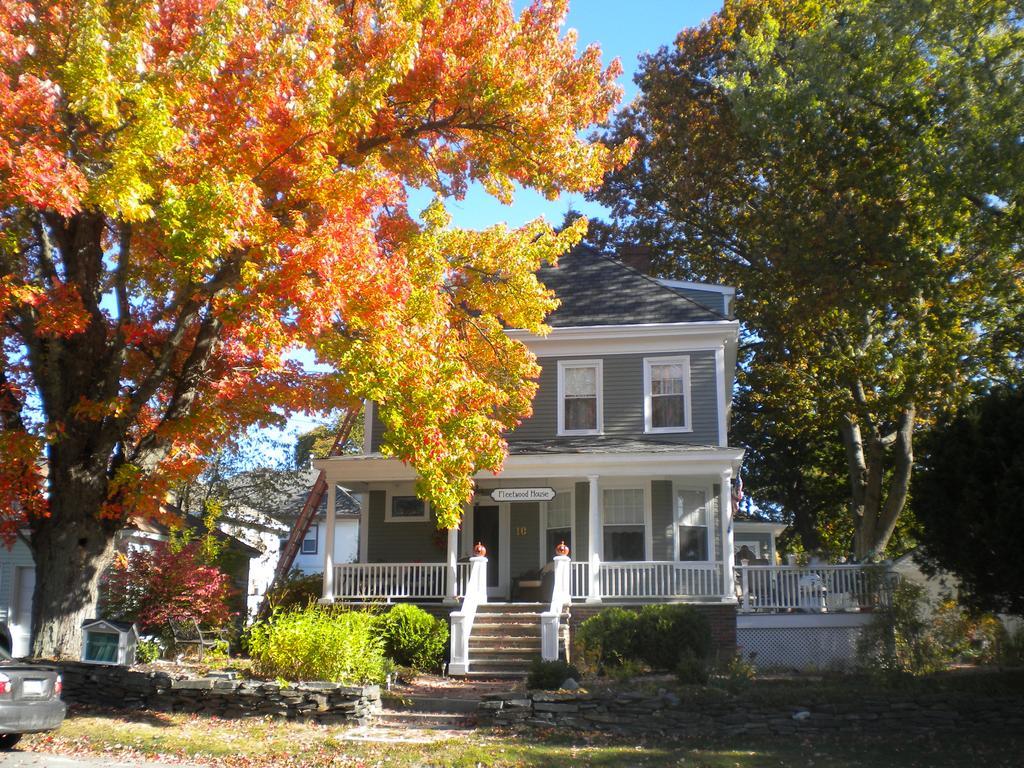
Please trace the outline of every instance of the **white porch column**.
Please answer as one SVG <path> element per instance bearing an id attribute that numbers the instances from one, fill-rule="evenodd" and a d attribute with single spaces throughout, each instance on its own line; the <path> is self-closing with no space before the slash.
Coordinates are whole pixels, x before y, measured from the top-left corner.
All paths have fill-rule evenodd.
<path id="1" fill-rule="evenodd" d="M 327 512 L 324 551 L 323 596 L 324 602 L 334 600 L 334 550 L 336 519 L 336 484 L 332 481 L 327 482 Z"/>
<path id="2" fill-rule="evenodd" d="M 597 475 L 588 475 L 589 485 L 589 527 L 588 544 L 589 576 L 588 595 L 585 602 L 592 603 L 601 602 L 600 556 L 598 544 L 601 533 L 599 488 Z"/>
<path id="3" fill-rule="evenodd" d="M 733 519 L 731 496 L 731 489 L 732 469 L 722 470 L 720 478 L 720 512 L 722 536 L 723 599 L 735 600 L 735 557 Z"/>
<path id="4" fill-rule="evenodd" d="M 457 548 L 458 540 L 458 528 L 453 528 L 448 530 L 447 535 L 447 578 L 445 603 L 450 604 L 457 604 L 457 568 L 458 552 Z"/>

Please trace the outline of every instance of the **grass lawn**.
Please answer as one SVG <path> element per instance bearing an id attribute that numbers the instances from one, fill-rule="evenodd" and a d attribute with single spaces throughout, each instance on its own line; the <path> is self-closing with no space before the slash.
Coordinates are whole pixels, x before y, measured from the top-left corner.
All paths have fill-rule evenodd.
<path id="1" fill-rule="evenodd" d="M 798 737 L 773 739 L 745 737 L 712 741 L 641 741 L 593 735 L 574 735 L 537 731 L 522 733 L 494 730 L 468 732 L 430 743 L 371 743 L 345 740 L 346 728 L 256 720 L 232 721 L 193 716 L 75 710 L 56 733 L 25 737 L 22 749 L 68 754 L 101 753 L 125 762 L 142 757 L 201 763 L 234 768 L 248 766 L 467 766 L 601 766 L 677 766 L 716 768 L 766 768 L 770 766 L 815 766 L 833 768 L 874 768 L 980 766 L 1021 766 L 1024 734 L 925 736 L 893 731 L 869 737 Z"/>

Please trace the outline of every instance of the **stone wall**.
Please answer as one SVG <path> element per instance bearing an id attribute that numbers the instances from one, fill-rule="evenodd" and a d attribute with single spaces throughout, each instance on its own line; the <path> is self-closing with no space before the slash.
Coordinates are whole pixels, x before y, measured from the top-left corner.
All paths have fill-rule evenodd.
<path id="1" fill-rule="evenodd" d="M 786 734 L 824 732 L 868 732 L 879 728 L 924 731 L 960 729 L 974 731 L 983 729 L 1016 732 L 1024 730 L 1024 694 L 983 697 L 966 693 L 907 696 L 889 695 L 866 696 L 850 701 L 764 705 L 737 697 L 702 697 L 684 701 L 676 693 L 562 693 L 534 691 L 485 695 L 479 706 L 480 724 L 607 731 L 622 734 L 667 734 L 681 736 L 721 734 Z"/>
<path id="2" fill-rule="evenodd" d="M 708 604 L 696 603 L 690 605 L 707 617 L 711 628 L 715 652 L 722 657 L 732 656 L 735 652 L 737 644 L 737 613 L 735 604 L 707 603 Z M 570 607 L 570 628 L 573 633 L 581 622 L 608 607 L 618 607 L 637 611 L 644 606 L 637 604 L 616 604 L 612 603 L 586 604 L 573 603 Z"/>
<path id="3" fill-rule="evenodd" d="M 175 679 L 165 673 L 133 671 L 122 667 L 63 662 L 60 666 L 64 684 L 63 698 L 66 703 L 213 715 L 226 718 L 270 717 L 331 723 L 365 724 L 381 707 L 379 686 L 347 686 L 335 683 L 319 682 L 297 683 L 284 686 L 274 682 L 204 678 L 190 679 Z"/>

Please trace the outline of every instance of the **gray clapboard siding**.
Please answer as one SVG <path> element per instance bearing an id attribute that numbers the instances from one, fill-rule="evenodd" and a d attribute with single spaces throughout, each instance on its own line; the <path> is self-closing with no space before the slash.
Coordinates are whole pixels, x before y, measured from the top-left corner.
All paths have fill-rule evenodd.
<path id="1" fill-rule="evenodd" d="M 546 358 L 538 359 L 542 367 L 538 390 L 533 403 L 533 415 L 511 433 L 508 438 L 511 443 L 520 440 L 557 440 L 557 371 L 559 359 L 603 359 L 603 410 L 605 435 L 622 438 L 639 438 L 644 436 L 644 357 L 672 357 L 667 354 L 631 354 L 623 355 Z M 686 353 L 690 359 L 692 432 L 655 435 L 659 441 L 698 445 L 718 445 L 718 400 L 714 351 L 695 351 Z M 374 407 L 372 426 L 371 451 L 379 450 L 384 427 Z"/>
<path id="2" fill-rule="evenodd" d="M 371 563 L 380 562 L 445 562 L 446 552 L 439 549 L 434 543 L 436 521 L 432 518 L 423 522 L 385 522 L 386 492 L 383 490 L 370 490 L 368 496 L 368 524 L 367 561 Z"/>
<path id="3" fill-rule="evenodd" d="M 510 434 L 509 440 L 554 440 L 557 436 L 557 372 L 559 359 L 603 359 L 603 410 L 605 435 L 624 438 L 644 437 L 644 357 L 672 357 L 668 355 L 632 354 L 567 358 L 540 358 L 542 370 L 532 416 Z M 687 353 L 690 359 L 692 432 L 656 435 L 659 441 L 703 445 L 718 445 L 718 403 L 714 351 L 696 351 Z"/>

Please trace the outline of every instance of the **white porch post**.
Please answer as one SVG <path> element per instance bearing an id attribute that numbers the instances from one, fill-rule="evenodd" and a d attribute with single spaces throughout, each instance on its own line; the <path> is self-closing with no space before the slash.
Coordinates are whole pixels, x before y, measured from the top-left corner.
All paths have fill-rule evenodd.
<path id="1" fill-rule="evenodd" d="M 599 488 L 597 475 L 588 475 L 589 485 L 589 531 L 588 542 L 589 576 L 588 594 L 585 602 L 592 603 L 601 602 L 600 554 L 598 544 L 601 533 Z"/>
<path id="2" fill-rule="evenodd" d="M 332 481 L 328 481 L 327 488 L 327 513 L 324 550 L 323 597 L 325 602 L 334 600 L 334 548 L 336 521 L 336 484 Z"/>
<path id="3" fill-rule="evenodd" d="M 731 501 L 731 487 L 732 469 L 722 470 L 720 478 L 720 510 L 722 537 L 723 599 L 735 600 L 735 556 L 732 506 Z"/>
<path id="4" fill-rule="evenodd" d="M 449 604 L 453 604 L 457 603 L 457 567 L 458 553 L 457 549 L 458 537 L 458 528 L 450 528 L 447 533 L 447 578 L 445 603 Z"/>

